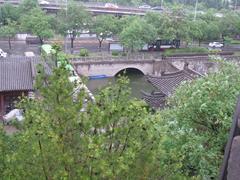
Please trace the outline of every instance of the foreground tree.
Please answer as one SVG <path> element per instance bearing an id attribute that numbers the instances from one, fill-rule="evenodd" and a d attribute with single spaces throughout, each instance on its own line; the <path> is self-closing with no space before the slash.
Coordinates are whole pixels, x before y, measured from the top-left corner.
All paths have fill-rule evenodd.
<path id="1" fill-rule="evenodd" d="M 162 148 L 170 148 L 172 153 L 179 157 L 179 162 L 174 162 L 176 159 L 166 155 L 166 163 L 170 163 L 174 167 L 178 166 L 183 175 L 190 177 L 197 177 L 200 179 L 217 179 L 221 163 L 222 163 L 224 151 L 230 129 L 234 109 L 237 97 L 240 91 L 240 85 L 239 68 L 232 64 L 220 63 L 220 67 L 219 72 L 212 73 L 205 77 L 197 80 L 190 83 L 186 83 L 179 88 L 169 102 L 172 108 L 161 113 L 166 113 L 166 122 L 162 124 L 163 129 L 162 132 L 164 135 L 164 128 L 167 135 L 165 144 L 170 144 Z"/>
<path id="2" fill-rule="evenodd" d="M 44 39 L 49 38 L 53 36 L 53 31 L 51 27 L 50 22 L 52 19 L 52 18 L 46 15 L 46 13 L 39 8 L 34 8 L 36 9 L 33 9 L 28 13 L 21 18 L 21 27 L 23 31 L 26 31 L 34 35 L 38 36 L 41 42 L 42 45 L 44 40 Z"/>
<path id="3" fill-rule="evenodd" d="M 57 28 L 59 33 L 65 36 L 65 35 L 70 36 L 71 42 L 71 52 L 73 51 L 74 43 L 74 41 L 77 35 L 81 33 L 83 30 L 87 30 L 89 29 L 90 17 L 91 17 L 89 13 L 85 10 L 83 6 L 79 6 L 79 4 L 73 3 L 71 3 L 68 7 L 67 11 L 65 10 L 59 11 L 61 12 L 57 15 L 58 21 L 58 26 Z"/>
<path id="4" fill-rule="evenodd" d="M 57 179 L 61 178 L 70 179 L 120 179 L 127 178 L 132 179 L 151 178 L 155 179 L 161 176 L 162 171 L 159 167 L 157 156 L 157 152 L 160 135 L 157 131 L 157 121 L 147 111 L 142 102 L 131 99 L 126 78 L 119 79 L 115 85 L 100 92 L 93 104 L 90 100 L 87 105 L 83 105 L 84 99 L 88 98 L 83 91 L 79 94 L 78 98 L 73 101 L 72 95 L 76 84 L 69 81 L 69 71 L 65 69 L 64 57 L 61 57 L 61 67 L 53 70 L 53 75 L 47 78 L 42 72 L 36 79 L 37 82 L 36 87 L 40 94 L 41 98 L 33 100 L 26 99 L 22 101 L 21 107 L 25 109 L 23 130 L 16 135 L 14 143 L 14 150 L 6 155 L 8 162 L 2 171 L 2 178 L 21 179 Z M 37 72 L 41 72 L 40 68 Z"/>

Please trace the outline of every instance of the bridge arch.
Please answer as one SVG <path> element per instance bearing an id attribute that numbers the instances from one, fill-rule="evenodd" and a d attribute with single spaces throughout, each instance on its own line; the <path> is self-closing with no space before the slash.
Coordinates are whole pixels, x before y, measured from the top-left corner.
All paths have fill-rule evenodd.
<path id="1" fill-rule="evenodd" d="M 114 77 L 116 77 L 120 74 L 123 74 L 124 72 L 129 73 L 129 72 L 133 73 L 142 74 L 140 75 L 145 75 L 145 74 L 141 69 L 134 67 L 126 67 L 128 68 L 124 68 L 120 70 L 114 74 Z"/>

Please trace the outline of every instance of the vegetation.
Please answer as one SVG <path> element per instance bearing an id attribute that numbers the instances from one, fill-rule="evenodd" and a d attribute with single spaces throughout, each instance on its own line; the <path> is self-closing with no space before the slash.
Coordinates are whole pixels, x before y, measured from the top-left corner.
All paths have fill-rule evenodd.
<path id="1" fill-rule="evenodd" d="M 176 54 L 203 54 L 201 53 L 207 54 L 209 52 L 208 49 L 200 47 L 196 47 L 194 48 L 189 48 L 173 49 L 169 49 L 164 51 L 163 55 L 166 56 L 170 56 Z"/>
<path id="2" fill-rule="evenodd" d="M 75 3 L 70 3 L 66 12 L 66 9 L 59 12 L 59 13 L 57 16 L 57 28 L 59 33 L 65 36 L 66 35 L 70 37 L 71 41 L 71 51 L 73 51 L 74 41 L 77 35 L 81 33 L 83 31 L 87 29 L 89 29 L 90 24 L 90 20 L 91 16 L 90 15 L 84 8 L 84 7 L 76 5 Z"/>
<path id="3" fill-rule="evenodd" d="M 80 54 L 79 55 L 83 57 L 89 56 L 89 53 L 87 49 L 80 49 Z"/>
<path id="4" fill-rule="evenodd" d="M 8 18 L 7 24 L 3 25 L 5 26 L 0 27 L 0 37 L 6 37 L 8 39 L 9 49 L 11 49 L 11 38 L 12 38 L 16 35 L 18 26 L 17 27 L 17 23 L 14 21 L 11 22 Z"/>
<path id="5" fill-rule="evenodd" d="M 41 42 L 42 45 L 45 38 L 47 38 L 53 37 L 53 31 L 51 28 L 50 22 L 51 18 L 48 16 L 47 16 L 45 12 L 44 12 L 39 8 L 35 8 L 30 11 L 21 18 L 21 27 L 24 31 L 32 33 L 34 35 L 38 36 Z"/>
<path id="6" fill-rule="evenodd" d="M 41 98 L 32 100 L 23 99 L 19 107 L 25 109 L 24 121 L 19 132 L 12 136 L 6 136 L 2 128 L 0 128 L 0 170 L 2 179 L 52 179 L 56 178 L 77 179 L 156 179 L 160 177 L 166 179 L 216 179 L 223 156 L 223 150 L 227 139 L 236 98 L 240 90 L 240 84 L 239 69 L 235 65 L 219 62 L 220 70 L 207 76 L 191 82 L 186 82 L 180 86 L 169 100 L 169 107 L 154 114 L 148 110 L 143 102 L 131 98 L 127 79 L 123 77 L 117 80 L 116 84 L 102 90 L 96 97 L 96 102 L 88 101 L 87 107 L 83 102 L 88 98 L 83 90 L 73 101 L 72 93 L 77 85 L 68 81 L 69 70 L 65 69 L 67 61 L 62 53 L 56 53 L 57 57 L 61 62 L 59 68 L 54 69 L 52 76 L 46 77 L 40 65 L 36 81 L 36 87 Z"/>

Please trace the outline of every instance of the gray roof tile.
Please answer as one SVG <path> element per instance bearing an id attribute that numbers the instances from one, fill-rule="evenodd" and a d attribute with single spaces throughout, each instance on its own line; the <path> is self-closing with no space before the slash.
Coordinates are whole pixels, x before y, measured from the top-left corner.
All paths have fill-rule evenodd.
<path id="1" fill-rule="evenodd" d="M 47 64 L 41 61 L 39 57 L 31 57 L 31 58 L 21 56 L 23 57 L 19 57 L 5 58 L 0 60 L 0 92 L 8 91 L 33 90 L 33 81 L 37 73 L 36 72 L 36 66 L 39 64 L 43 64 L 45 68 L 46 73 L 50 75 L 51 71 Z"/>

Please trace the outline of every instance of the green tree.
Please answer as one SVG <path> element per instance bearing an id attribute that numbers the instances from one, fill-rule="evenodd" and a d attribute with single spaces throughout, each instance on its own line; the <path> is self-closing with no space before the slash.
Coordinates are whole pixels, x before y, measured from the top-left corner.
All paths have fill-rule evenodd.
<path id="1" fill-rule="evenodd" d="M 11 49 L 11 38 L 12 38 L 16 35 L 17 31 L 17 24 L 16 22 L 12 22 L 9 20 L 7 25 L 1 26 L 0 29 L 0 37 L 7 37 L 8 39 L 9 49 Z"/>
<path id="2" fill-rule="evenodd" d="M 117 20 L 114 16 L 106 15 L 99 15 L 101 16 L 97 16 L 94 18 L 92 23 L 93 23 L 91 30 L 92 32 L 96 33 L 98 41 L 99 41 L 99 50 L 101 51 L 102 42 L 108 37 L 110 37 L 114 35 L 116 35 L 117 31 L 118 31 Z"/>
<path id="3" fill-rule="evenodd" d="M 226 144 L 231 124 L 234 109 L 237 97 L 240 91 L 240 85 L 239 70 L 236 65 L 225 63 L 219 63 L 220 68 L 218 72 L 212 73 L 205 77 L 195 80 L 190 83 L 186 83 L 179 87 L 171 98 L 169 104 L 172 108 L 161 113 L 166 113 L 164 118 L 166 122 L 162 125 L 163 129 L 169 136 L 164 143 L 170 146 L 163 146 L 163 148 L 170 148 L 172 153 L 180 156 L 179 162 L 174 162 L 176 160 L 166 156 L 169 162 L 173 162 L 178 166 L 172 165 L 174 167 L 179 167 L 179 171 L 184 172 L 181 174 L 191 177 L 199 177 L 199 179 L 216 179 L 223 159 L 224 148 Z"/>
<path id="4" fill-rule="evenodd" d="M 144 20 L 140 18 L 134 18 L 129 24 L 128 22 L 128 26 L 124 27 L 123 31 L 120 34 L 120 40 L 124 47 L 131 51 L 138 50 L 139 50 L 146 44 L 155 40 L 157 36 L 155 28 Z"/>
<path id="5" fill-rule="evenodd" d="M 34 8 L 36 9 L 32 9 L 28 14 L 24 15 L 21 19 L 21 26 L 22 30 L 32 33 L 34 35 L 38 36 L 41 42 L 41 44 L 43 44 L 43 40 L 47 38 L 49 38 L 53 36 L 53 31 L 50 24 L 50 21 L 52 18 L 46 15 L 46 13 L 39 8 Z"/>
<path id="6" fill-rule="evenodd" d="M 81 33 L 84 30 L 88 30 L 91 18 L 91 15 L 85 10 L 83 6 L 79 6 L 79 5 L 75 3 L 71 3 L 68 7 L 67 11 L 65 10 L 60 11 L 58 15 L 57 14 L 58 22 L 58 32 L 63 35 L 69 35 L 71 40 L 71 51 L 73 51 L 74 41 L 77 35 Z"/>
<path id="7" fill-rule="evenodd" d="M 84 91 L 80 91 L 78 97 L 73 101 L 72 93 L 78 83 L 71 83 L 68 78 L 70 72 L 65 68 L 67 63 L 65 57 L 60 53 L 58 53 L 58 60 L 62 62 L 60 67 L 53 70 L 53 74 L 49 77 L 44 74 L 39 66 L 39 75 L 36 79 L 36 87 L 41 98 L 33 100 L 26 99 L 22 100 L 20 107 L 25 109 L 23 129 L 14 138 L 14 150 L 6 155 L 8 163 L 3 168 L 3 178 L 20 179 L 57 179 L 61 178 L 72 179 L 121 179 L 125 178 L 132 179 L 151 178 L 155 179 L 161 176 L 162 171 L 159 167 L 157 151 L 160 135 L 157 131 L 157 120 L 148 113 L 144 103 L 131 98 L 126 78 L 119 78 L 116 84 L 101 91 L 96 97 L 96 102 L 89 101 L 88 104 L 83 105 L 84 99 L 88 98 Z M 3 144 L 7 145 L 6 140 Z"/>
<path id="8" fill-rule="evenodd" d="M 38 2 L 38 0 L 25 0 L 21 1 L 21 2 L 18 9 L 19 9 L 19 13 L 22 15 L 27 14 L 29 11 L 30 10 L 34 9 L 38 7 L 39 7 Z"/>
<path id="9" fill-rule="evenodd" d="M 19 17 L 18 9 L 12 5 L 10 4 L 3 4 L 0 8 L 0 21 L 1 25 L 7 25 L 9 20 L 12 21 L 18 21 Z"/>

